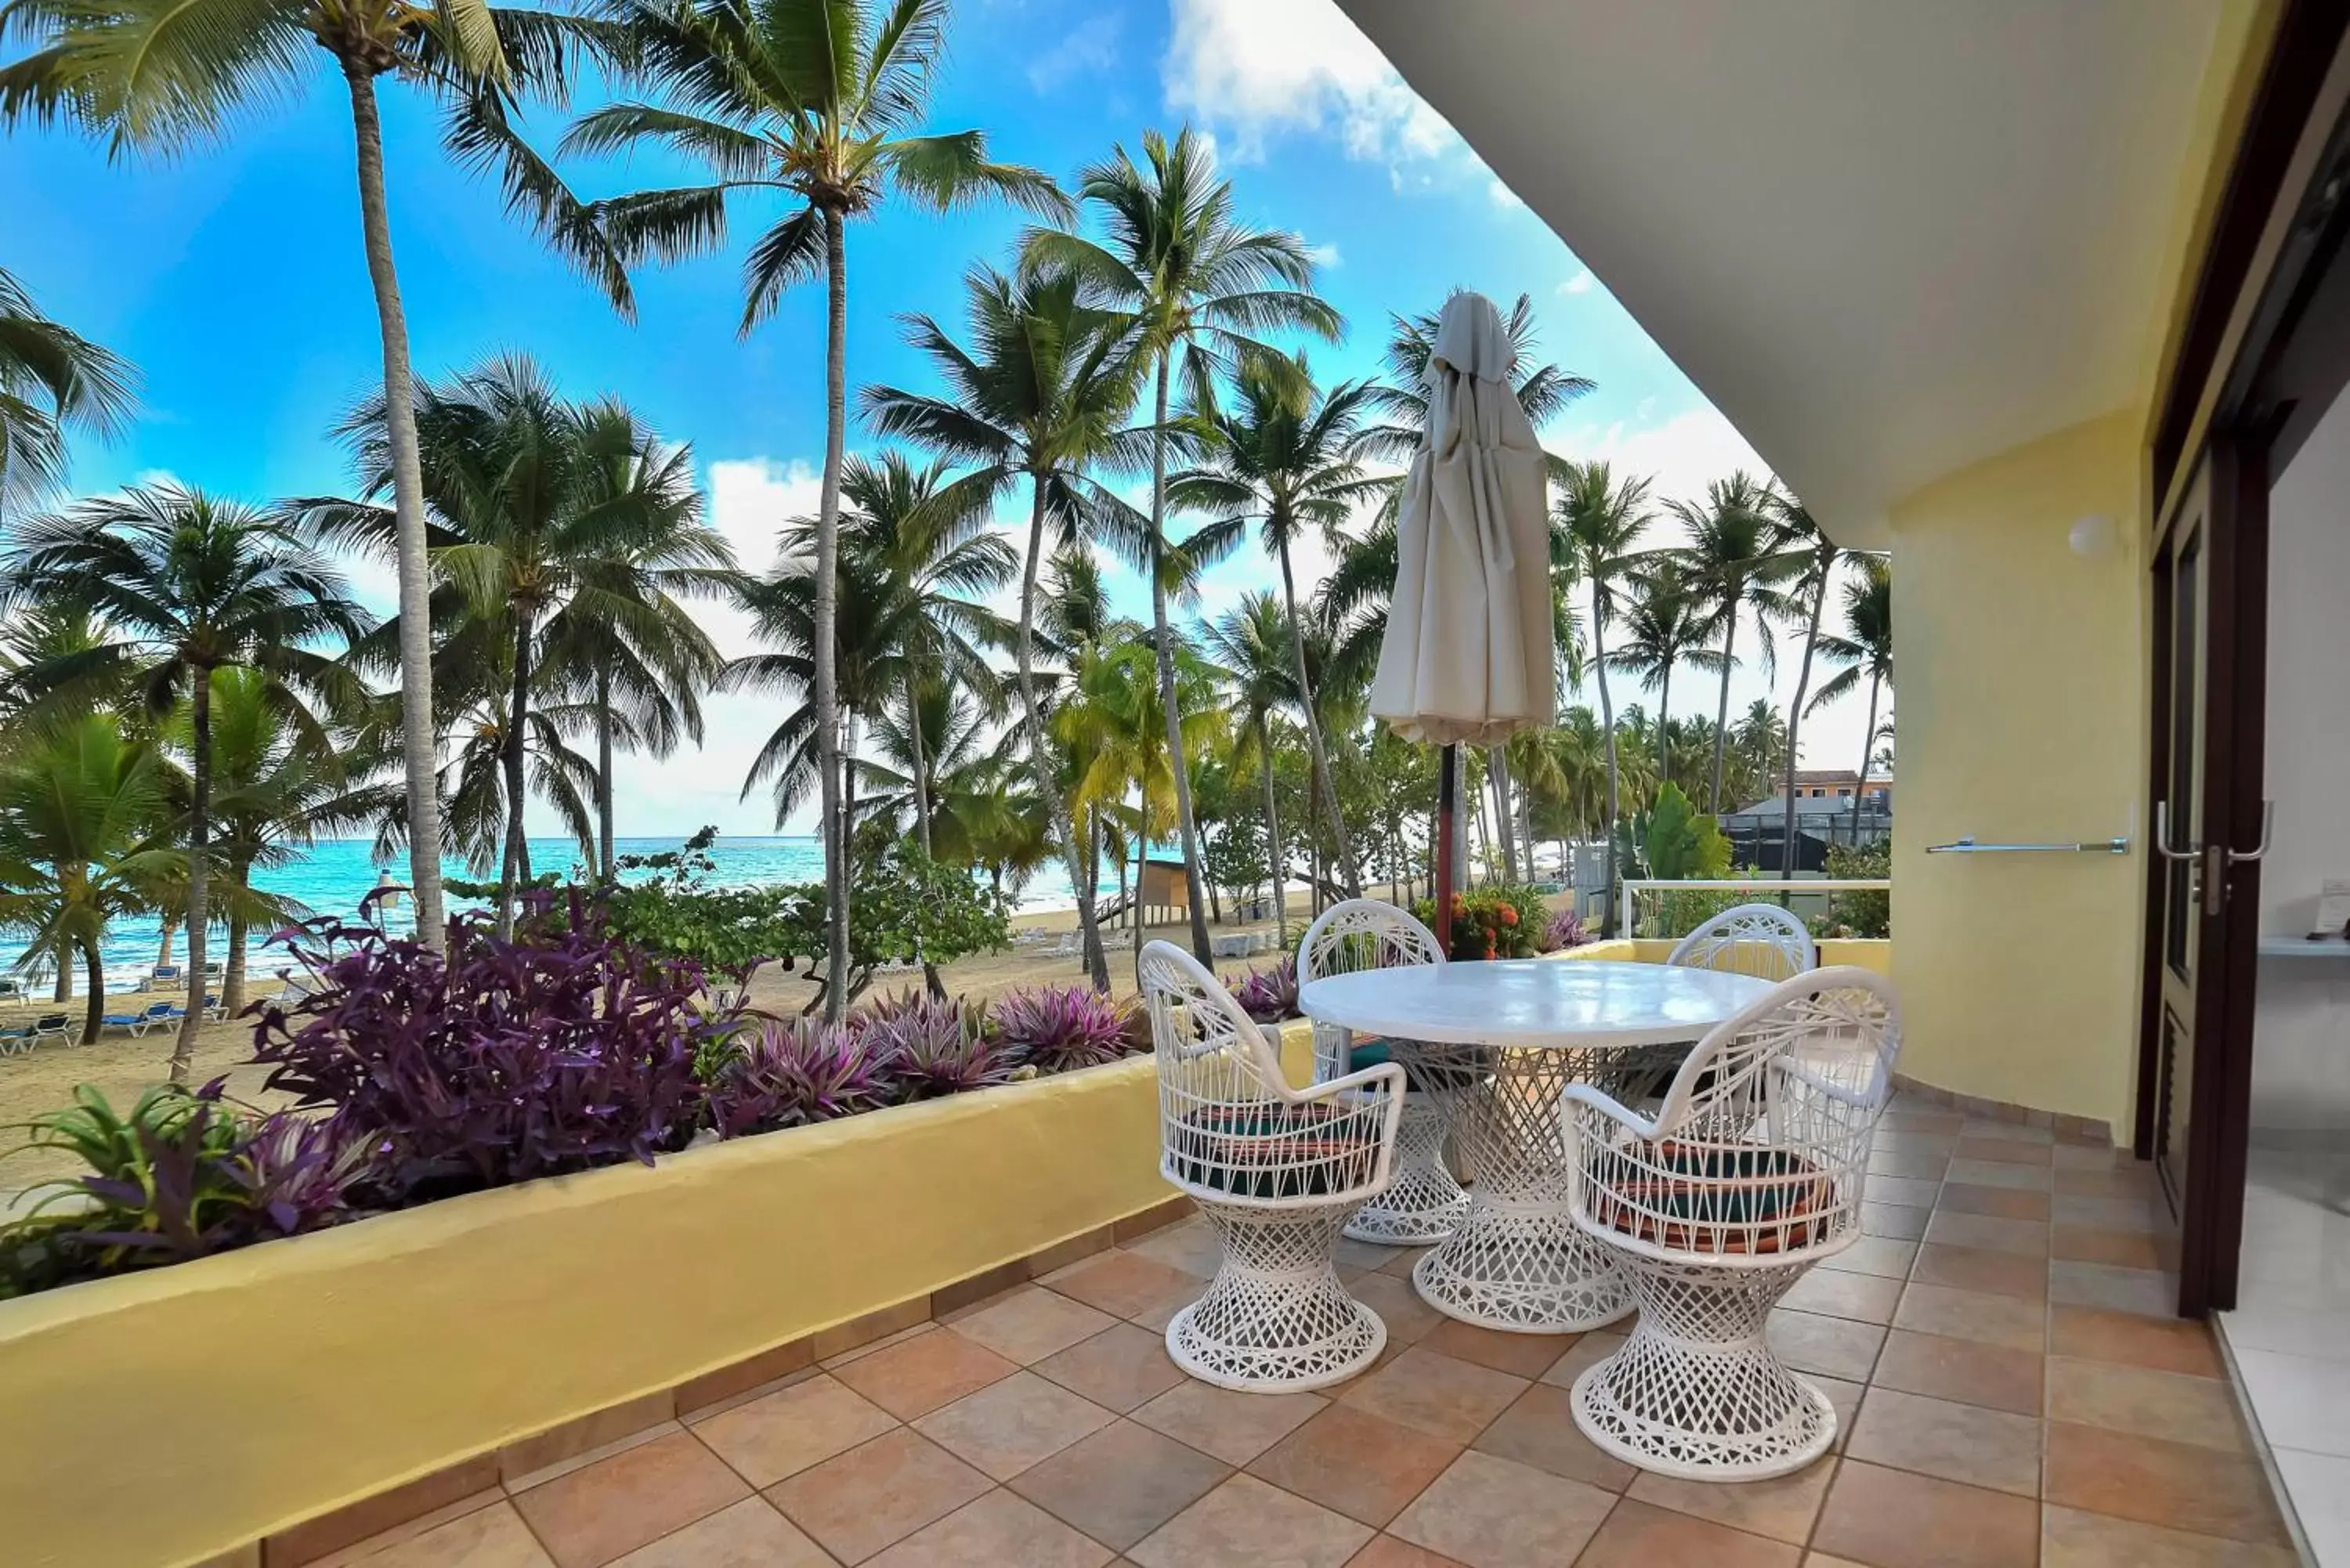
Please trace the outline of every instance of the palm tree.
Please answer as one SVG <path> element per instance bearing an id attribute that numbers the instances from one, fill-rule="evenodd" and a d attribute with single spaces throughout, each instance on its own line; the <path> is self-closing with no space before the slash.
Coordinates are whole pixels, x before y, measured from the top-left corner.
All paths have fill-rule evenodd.
<path id="1" fill-rule="evenodd" d="M 1428 410 L 1427 375 L 1441 318 L 1441 309 L 1410 317 L 1394 316 L 1385 358 L 1389 380 L 1372 389 L 1371 400 L 1391 421 L 1367 433 L 1367 443 L 1378 455 L 1400 460 L 1408 458 L 1425 431 Z M 1511 348 L 1510 378 L 1520 405 L 1536 429 L 1594 389 L 1595 381 L 1537 358 L 1537 324 L 1529 295 L 1520 294 L 1503 322 Z M 1554 479 L 1564 478 L 1564 462 L 1553 458 Z"/>
<path id="2" fill-rule="evenodd" d="M 452 670 L 442 685 L 454 707 L 439 726 L 450 754 L 442 783 L 448 845 L 477 877 L 499 869 L 498 895 L 506 898 L 535 876 L 525 838 L 517 859 L 511 837 L 511 826 L 534 797 L 546 803 L 584 861 L 596 852 L 591 803 L 596 782 L 594 763 L 572 745 L 572 737 L 587 729 L 591 719 L 584 704 L 536 701 L 523 714 L 524 784 L 516 794 L 506 765 L 515 725 L 511 702 L 510 652 L 488 651 L 478 680 L 468 688 Z"/>
<path id="3" fill-rule="evenodd" d="M 1702 647 L 1715 628 L 1714 614 L 1677 562 L 1669 558 L 1657 562 L 1633 576 L 1634 596 L 1623 608 L 1624 639 L 1607 657 L 1608 667 L 1637 677 L 1643 691 L 1659 692 L 1659 708 L 1652 726 L 1658 751 L 1658 786 L 1671 781 L 1669 691 L 1674 670 L 1684 662 L 1710 671 L 1720 655 Z"/>
<path id="4" fill-rule="evenodd" d="M 0 269 L 0 517 L 19 506 L 36 504 L 63 483 L 66 473 L 66 434 L 75 427 L 103 437 L 115 433 L 130 411 L 136 376 L 130 365 L 108 350 L 40 314 L 27 291 L 5 269 Z"/>
<path id="5" fill-rule="evenodd" d="M 1302 328 L 1335 341 L 1342 327 L 1337 311 L 1311 293 L 1314 267 L 1308 246 L 1296 234 L 1252 228 L 1236 218 L 1231 183 L 1217 179 L 1211 147 L 1185 127 L 1170 145 L 1155 129 L 1143 133 L 1145 168 L 1137 165 L 1123 148 L 1078 173 L 1077 197 L 1105 211 L 1108 234 L 1099 242 L 1049 229 L 1031 233 L 1023 248 L 1030 263 L 1073 268 L 1103 297 L 1132 314 L 1140 334 L 1139 350 L 1156 361 L 1149 545 L 1154 565 L 1165 558 L 1170 373 L 1178 358 L 1194 405 L 1210 402 L 1215 376 L 1230 371 L 1236 355 L 1273 353 L 1254 334 L 1278 328 Z M 1159 704 L 1166 717 L 1195 957 L 1211 963 L 1198 844 L 1175 694 L 1177 663 L 1163 570 L 1151 570 Z"/>
<path id="6" fill-rule="evenodd" d="M 1786 723 L 1787 744 L 1783 780 L 1782 877 L 1792 880 L 1797 868 L 1796 807 L 1796 774 L 1800 748 L 1800 730 L 1829 586 L 1841 553 L 1840 547 L 1821 530 L 1799 500 L 1783 492 L 1779 504 L 1781 531 L 1790 549 L 1809 550 L 1808 608 L 1804 613 L 1804 643 L 1795 691 L 1790 705 Z"/>
<path id="7" fill-rule="evenodd" d="M 497 920 L 501 937 L 512 935 L 515 887 L 526 857 L 525 762 L 535 689 L 591 682 L 595 669 L 627 666 L 615 657 L 628 644 L 653 649 L 667 666 L 646 673 L 688 675 L 716 663 L 716 652 L 671 596 L 721 591 L 733 580 L 732 548 L 703 525 L 690 448 L 669 448 L 619 402 L 567 403 L 527 358 L 495 358 L 443 384 L 419 387 L 413 413 L 420 441 L 420 474 L 434 529 L 429 560 L 468 626 L 442 653 L 463 667 L 451 678 L 469 683 L 481 668 L 481 642 L 492 645 L 510 688 L 498 732 L 505 745 L 501 798 L 508 806 Z M 379 506 L 355 502 L 310 502 L 306 524 L 318 537 L 383 552 L 397 547 L 398 520 Z M 395 471 L 381 410 L 372 400 L 346 421 L 371 495 L 390 490 Z M 609 707 L 596 715 L 608 733 Z"/>
<path id="8" fill-rule="evenodd" d="M 1679 553 L 1686 584 L 1709 601 L 1722 639 L 1718 667 L 1721 678 L 1707 810 L 1721 811 L 1731 679 L 1737 664 L 1736 638 L 1747 607 L 1752 605 L 1766 673 L 1773 664 L 1772 620 L 1787 615 L 1789 605 L 1781 586 L 1804 569 L 1808 552 L 1785 547 L 1776 485 L 1741 471 L 1711 484 L 1704 505 L 1675 501 L 1669 509 L 1690 532 L 1690 541 Z"/>
<path id="9" fill-rule="evenodd" d="M 188 860 L 169 847 L 163 768 L 152 745 L 126 739 L 121 723 L 111 714 L 86 713 L 61 723 L 33 749 L 0 771 L 0 924 L 26 933 L 25 968 L 39 953 L 56 954 L 62 972 L 78 956 L 85 967 L 88 996 L 82 1044 L 97 1041 L 106 1002 L 102 947 L 106 927 L 120 914 L 162 908 L 170 899 L 169 885 L 186 874 Z"/>
<path id="10" fill-rule="evenodd" d="M 884 720 L 894 704 L 953 683 L 986 688 L 993 683 L 981 648 L 1003 639 L 1001 623 L 977 598 L 1003 586 L 1015 568 L 1010 546 L 988 527 L 989 516 L 973 491 L 951 483 L 942 462 L 920 470 L 894 452 L 875 462 L 853 457 L 845 464 L 837 568 L 840 586 L 834 659 L 847 737 L 845 753 L 852 784 L 858 768 L 858 728 Z M 768 650 L 734 659 L 721 672 L 721 690 L 765 691 L 804 699 L 779 723 L 759 753 L 743 788 L 772 784 L 779 826 L 805 799 L 822 763 L 814 742 L 818 727 L 813 695 L 814 583 L 812 542 L 819 519 L 804 517 L 785 524 L 780 564 L 766 579 L 743 584 L 737 594 Z M 932 846 L 926 760 L 913 759 L 916 829 L 926 853 Z M 844 811 L 854 814 L 854 787 L 845 794 Z M 919 753 L 923 739 L 918 732 L 907 738 Z M 853 815 L 838 826 L 845 836 L 854 828 Z"/>
<path id="11" fill-rule="evenodd" d="M 1599 728 L 1605 742 L 1607 784 L 1605 826 L 1608 885 L 1612 889 L 1617 877 L 1615 824 L 1620 816 L 1620 772 L 1615 713 L 1607 680 L 1609 657 L 1606 643 L 1607 622 L 1622 599 L 1621 577 L 1635 558 L 1634 548 L 1651 520 L 1648 499 L 1650 481 L 1644 477 L 1616 480 L 1607 462 L 1597 461 L 1571 465 L 1553 500 L 1553 526 L 1590 591 L 1589 661 L 1595 672 L 1600 701 Z M 1615 904 L 1612 893 L 1607 904 L 1612 919 Z"/>
<path id="12" fill-rule="evenodd" d="M 279 926 L 307 911 L 254 889 L 252 872 L 288 865 L 317 837 L 400 814 L 398 788 L 380 782 L 398 757 L 377 732 L 338 736 L 333 747 L 321 749 L 297 732 L 273 700 L 267 676 L 250 669 L 223 668 L 213 672 L 214 794 L 213 802 L 226 899 L 227 946 L 221 995 L 224 1016 L 235 1018 L 244 1009 L 249 937 L 256 909 Z"/>
<path id="13" fill-rule="evenodd" d="M 1285 949 L 1288 930 L 1283 887 L 1285 867 L 1274 789 L 1275 726 L 1280 710 L 1296 703 L 1298 697 L 1287 612 L 1270 591 L 1250 591 L 1225 615 L 1202 628 L 1208 649 L 1224 671 L 1227 682 L 1225 700 L 1232 728 L 1232 766 L 1238 773 L 1253 761 L 1259 768 L 1269 864 L 1273 872 L 1278 940 Z"/>
<path id="14" fill-rule="evenodd" d="M 910 318 L 910 341 L 934 363 L 951 390 L 944 399 L 880 385 L 867 389 L 860 401 L 876 430 L 974 466 L 955 485 L 977 509 L 1024 478 L 1030 489 L 1030 522 L 1023 570 L 1015 660 L 1031 766 L 1039 799 L 1057 804 L 1061 846 L 1077 903 L 1088 972 L 1097 988 L 1107 992 L 1110 979 L 1094 913 L 1094 893 L 1074 804 L 1053 773 L 1052 745 L 1036 680 L 1037 587 L 1048 524 L 1064 550 L 1089 535 L 1107 538 L 1129 557 L 1147 563 L 1146 520 L 1090 478 L 1087 468 L 1122 451 L 1120 426 L 1146 360 L 1125 317 L 1085 303 L 1079 280 L 1070 272 L 1038 272 L 1014 280 L 983 265 L 965 275 L 972 348 L 964 348 L 928 315 Z"/>
<path id="15" fill-rule="evenodd" d="M 847 221 L 874 212 L 892 190 L 938 212 L 997 196 L 1053 219 L 1067 216 L 1071 205 L 1042 171 L 989 160 L 983 132 L 910 135 L 924 116 L 944 52 L 949 0 L 614 0 L 614 15 L 632 46 L 627 75 L 659 100 L 611 104 L 584 116 L 566 137 L 566 148 L 598 154 L 652 145 L 708 169 L 709 184 L 632 193 L 597 204 L 594 222 L 623 258 L 675 260 L 724 244 L 729 198 L 750 192 L 779 192 L 792 209 L 753 244 L 745 265 L 743 334 L 768 317 L 791 285 L 821 274 L 827 286 L 826 446 L 816 538 L 813 692 L 827 888 L 827 1017 L 837 1021 L 847 993 L 848 882 L 842 818 L 841 717 L 833 658 L 837 538 L 846 431 Z"/>
<path id="16" fill-rule="evenodd" d="M 1133 794 L 1135 890 L 1131 907 L 1138 977 L 1143 924 L 1141 886 L 1150 839 L 1172 827 L 1178 800 L 1167 714 L 1161 711 L 1154 647 L 1137 637 L 1103 648 L 1087 648 L 1080 656 L 1070 694 L 1053 715 L 1056 735 L 1072 753 L 1087 759 L 1075 796 L 1104 816 L 1122 813 L 1128 790 Z M 1214 704 L 1208 670 L 1189 646 L 1178 649 L 1180 673 L 1175 716 L 1183 742 L 1195 751 L 1222 738 L 1224 716 Z"/>
<path id="17" fill-rule="evenodd" d="M 1358 456 L 1363 421 L 1372 406 L 1375 389 L 1368 382 L 1347 382 L 1324 393 L 1315 387 L 1303 354 L 1286 363 L 1257 356 L 1244 358 L 1234 381 L 1234 405 L 1229 410 L 1211 405 L 1195 410 L 1190 421 L 1201 451 L 1201 464 L 1175 476 L 1169 487 L 1173 504 L 1206 512 L 1222 520 L 1253 521 L 1280 566 L 1299 708 L 1305 726 L 1317 794 L 1335 845 L 1341 880 L 1349 897 L 1359 897 L 1361 887 L 1339 804 L 1307 664 L 1305 619 L 1298 606 L 1292 546 L 1308 526 L 1334 538 L 1358 504 L 1388 483 L 1367 475 Z"/>
<path id="18" fill-rule="evenodd" d="M 1894 647 L 1891 631 L 1891 566 L 1884 556 L 1855 554 L 1855 573 L 1842 587 L 1842 604 L 1848 635 L 1822 635 L 1817 641 L 1818 654 L 1844 669 L 1822 686 L 1804 711 L 1814 713 L 1849 694 L 1866 676 L 1869 695 L 1858 783 L 1854 792 L 1851 820 L 1855 842 L 1876 743 L 1879 739 L 1878 718 L 1880 692 L 1894 684 Z"/>
<path id="19" fill-rule="evenodd" d="M 439 945 L 442 912 L 426 529 L 406 320 L 391 247 L 377 78 L 390 72 L 433 93 L 447 106 L 446 143 L 462 162 L 501 171 L 509 210 L 530 213 L 578 265 L 609 282 L 619 271 L 557 177 L 511 130 L 508 113 L 525 92 L 559 99 L 583 50 L 608 65 L 610 29 L 573 16 L 496 8 L 478 0 L 16 0 L 6 8 L 16 35 L 40 40 L 34 53 L 0 69 L 0 122 L 68 120 L 107 139 L 113 149 L 168 157 L 223 140 L 248 109 L 293 96 L 320 50 L 334 60 L 350 98 L 362 234 L 383 354 L 384 420 L 396 531 L 400 613 L 397 628 L 411 880 L 420 939 Z"/>
<path id="20" fill-rule="evenodd" d="M 324 731 L 302 699 L 324 694 L 349 703 L 357 695 L 347 671 L 319 645 L 354 640 L 367 628 L 367 616 L 349 597 L 341 573 L 278 519 L 168 483 L 140 488 L 30 522 L 19 529 L 7 563 L 8 595 L 17 602 L 59 601 L 86 607 L 106 629 L 108 640 L 96 657 L 74 656 L 57 671 L 35 668 L 21 678 L 36 691 L 60 680 L 83 680 L 109 664 L 140 683 L 149 712 L 160 718 L 186 696 L 190 710 L 192 772 L 185 914 L 191 973 L 203 973 L 210 916 L 211 673 L 223 667 L 246 666 L 270 678 L 274 701 L 313 744 L 327 745 Z M 191 1008 L 170 1064 L 173 1082 L 188 1072 L 203 1010 Z"/>

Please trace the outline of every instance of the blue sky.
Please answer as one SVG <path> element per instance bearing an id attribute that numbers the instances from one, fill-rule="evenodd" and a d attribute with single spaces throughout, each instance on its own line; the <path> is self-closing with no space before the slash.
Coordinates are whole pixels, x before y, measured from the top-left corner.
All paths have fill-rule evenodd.
<path id="1" fill-rule="evenodd" d="M 1432 310 L 1456 285 L 1536 303 L 1546 354 L 1599 386 L 1544 433 L 1553 450 L 1655 475 L 1659 496 L 1692 495 L 1731 468 L 1764 466 L 1555 234 L 1510 194 L 1326 0 L 962 0 L 931 124 L 986 129 L 997 155 L 1066 176 L 1146 128 L 1192 124 L 1213 136 L 1246 220 L 1300 233 L 1323 258 L 1320 288 L 1349 318 L 1347 340 L 1312 350 L 1325 380 L 1373 373 L 1390 312 Z M 227 144 L 171 164 L 118 162 L 67 135 L 22 132 L 0 142 L 0 259 L 53 315 L 131 358 L 144 375 L 142 417 L 123 441 L 77 453 L 76 486 L 96 491 L 158 473 L 249 499 L 348 489 L 352 477 L 329 429 L 381 373 L 356 211 L 348 101 L 324 55 L 306 94 L 248 118 Z M 774 210 L 740 209 L 724 254 L 639 275 L 639 319 L 628 324 L 502 212 L 495 188 L 444 159 L 430 104 L 387 80 L 384 105 L 395 247 L 418 373 L 442 376 L 499 351 L 528 351 L 572 394 L 619 393 L 668 438 L 691 441 L 712 492 L 712 518 L 749 565 L 766 566 L 779 519 L 812 509 L 823 440 L 821 289 L 803 288 L 747 340 L 737 337 L 740 256 Z M 962 273 L 975 259 L 1003 260 L 1024 219 L 1005 209 L 936 217 L 900 205 L 850 231 L 849 380 L 930 387 L 923 362 L 901 343 L 898 312 L 956 316 Z M 775 715 L 767 702 L 717 699 L 702 753 L 624 763 L 616 784 L 622 833 L 770 832 L 770 804 L 736 799 L 744 765 Z M 680 170 L 645 158 L 567 170 L 589 196 L 671 180 Z M 1850 766 L 1857 753 L 1860 713 L 1827 715 L 1806 736 L 1807 764 Z M 1215 570 L 1206 597 L 1211 612 L 1264 578 L 1263 561 L 1243 556 Z M 389 607 L 389 577 L 369 566 L 357 571 L 364 597 Z M 1752 670 L 1733 685 L 1734 706 L 1771 689 Z M 564 118 L 543 110 L 533 128 L 550 147 Z M 712 613 L 721 640 L 740 639 L 740 625 Z"/>

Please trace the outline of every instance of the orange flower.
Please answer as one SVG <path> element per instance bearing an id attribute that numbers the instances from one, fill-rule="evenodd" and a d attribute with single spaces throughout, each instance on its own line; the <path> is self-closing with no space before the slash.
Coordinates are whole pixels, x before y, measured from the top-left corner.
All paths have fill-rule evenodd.
<path id="1" fill-rule="evenodd" d="M 1515 927 L 1519 922 L 1519 915 L 1513 907 L 1505 903 L 1499 906 L 1499 917 L 1502 924 L 1506 927 Z"/>

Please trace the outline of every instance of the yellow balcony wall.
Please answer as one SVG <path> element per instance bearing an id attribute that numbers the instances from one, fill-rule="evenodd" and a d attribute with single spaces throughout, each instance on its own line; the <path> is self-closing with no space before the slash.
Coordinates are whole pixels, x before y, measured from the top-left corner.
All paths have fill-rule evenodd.
<path id="1" fill-rule="evenodd" d="M 1155 1068 L 1145 1056 L 1088 1071 L 693 1150 L 647 1168 L 632 1164 L 476 1194 L 157 1272 L 0 1303 L 0 1561 L 9 1568 L 161 1568 L 192 1563 L 451 1464 L 1031 1255 L 1161 1202 Z M 1310 1076 L 1310 1031 L 1295 1023 L 1284 1031 L 1284 1062 L 1296 1083 Z"/>

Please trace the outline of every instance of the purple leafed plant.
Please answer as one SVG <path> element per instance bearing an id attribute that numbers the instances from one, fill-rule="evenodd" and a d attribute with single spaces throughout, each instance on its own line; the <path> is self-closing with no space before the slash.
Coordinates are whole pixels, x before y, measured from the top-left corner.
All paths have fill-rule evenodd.
<path id="1" fill-rule="evenodd" d="M 1557 910 L 1552 914 L 1543 929 L 1536 945 L 1538 951 L 1546 952 L 1586 945 L 1596 939 L 1587 931 L 1579 915 L 1571 910 Z"/>
<path id="2" fill-rule="evenodd" d="M 1266 968 L 1253 968 L 1243 973 L 1232 988 L 1232 994 L 1249 1016 L 1257 1023 L 1278 1023 L 1298 1015 L 1298 983 L 1295 956 L 1286 954 Z"/>
<path id="3" fill-rule="evenodd" d="M 1124 1016 L 1107 998 L 1086 986 L 1068 986 L 1014 991 L 995 999 L 991 1008 L 995 1032 L 1007 1047 L 1043 1074 L 1057 1074 L 1118 1060 L 1134 1051 Z"/>
<path id="4" fill-rule="evenodd" d="M 983 1012 L 966 1003 L 910 992 L 898 998 L 882 1000 L 850 1023 L 860 1030 L 878 1060 L 903 1087 L 903 1097 L 915 1101 L 1004 1084 L 1022 1064 L 1021 1054 L 989 1029 Z"/>
<path id="5" fill-rule="evenodd" d="M 876 1050 L 864 1027 L 801 1017 L 763 1020 L 736 1036 L 737 1050 L 725 1060 L 707 1089 L 712 1120 L 722 1138 L 835 1119 L 896 1103 L 899 1092 L 889 1064 Z"/>
<path id="6" fill-rule="evenodd" d="M 655 1155 L 682 1147 L 701 1121 L 703 1089 L 691 1072 L 696 1045 L 732 1020 L 706 1018 L 697 1005 L 703 976 L 691 963 L 660 961 L 591 932 L 566 931 L 507 943 L 452 919 L 445 958 L 413 940 L 321 922 L 282 935 L 311 973 L 314 992 L 289 1010 L 262 1007 L 254 1059 L 273 1067 L 265 1087 L 294 1094 L 302 1107 L 329 1107 L 333 1137 L 366 1146 L 368 1195 L 388 1206 Z"/>

